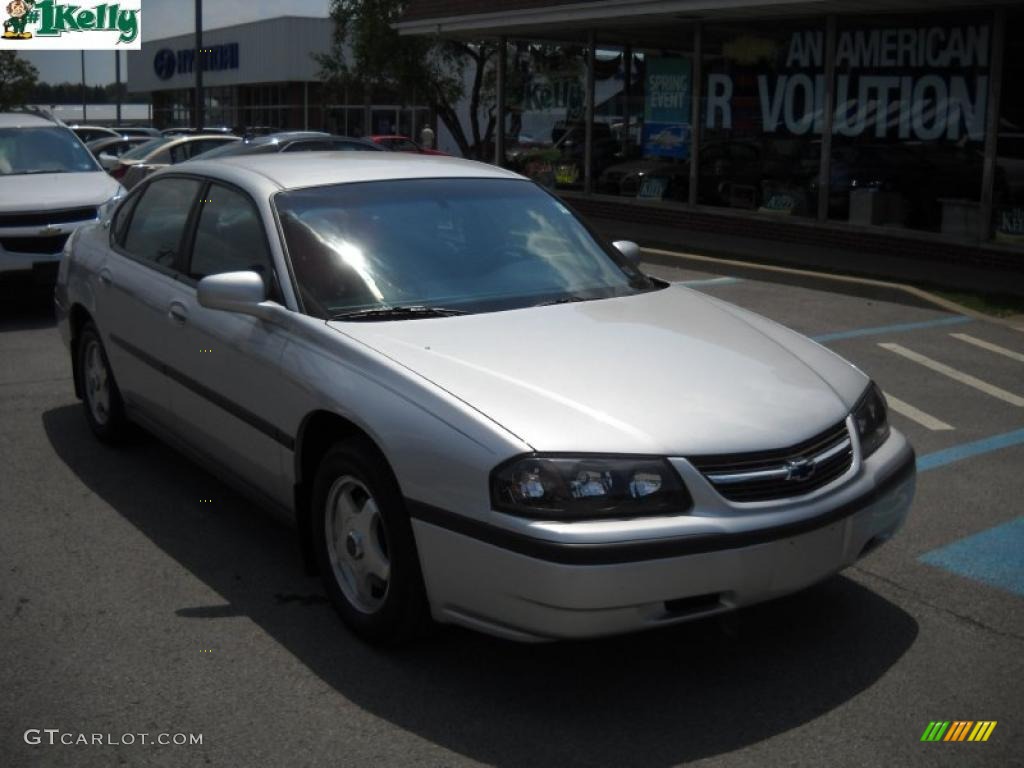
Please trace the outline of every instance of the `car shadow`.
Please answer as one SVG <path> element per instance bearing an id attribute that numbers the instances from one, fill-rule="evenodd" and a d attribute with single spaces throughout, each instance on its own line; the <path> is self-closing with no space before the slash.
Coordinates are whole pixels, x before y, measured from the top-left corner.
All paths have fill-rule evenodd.
<path id="1" fill-rule="evenodd" d="M 83 483 L 155 544 L 224 598 L 224 605 L 179 607 L 176 615 L 199 621 L 235 616 L 247 616 L 344 697 L 375 715 L 437 744 L 484 763 L 503 765 L 669 765 L 732 751 L 802 725 L 843 704 L 878 680 L 911 646 L 919 630 L 914 619 L 896 605 L 841 575 L 805 592 L 719 619 L 613 639 L 534 646 L 513 644 L 457 629 L 443 629 L 415 645 L 388 653 L 366 646 L 349 634 L 326 601 L 318 581 L 304 575 L 293 538 L 275 519 L 253 512 L 252 506 L 209 474 L 154 439 L 141 437 L 125 450 L 102 447 L 90 435 L 78 406 L 63 406 L 42 414 L 44 430 L 58 455 Z"/>
<path id="2" fill-rule="evenodd" d="M 54 311 L 52 286 L 48 289 L 38 287 L 26 281 L 6 278 L 0 280 L 0 332 L 43 329 L 54 326 L 56 322 Z"/>

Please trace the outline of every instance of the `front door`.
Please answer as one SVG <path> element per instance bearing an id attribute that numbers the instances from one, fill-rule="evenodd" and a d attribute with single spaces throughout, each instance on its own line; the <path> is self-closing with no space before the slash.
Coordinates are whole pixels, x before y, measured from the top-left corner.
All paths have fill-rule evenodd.
<path id="1" fill-rule="evenodd" d="M 188 440 L 233 473 L 280 504 L 289 505 L 292 490 L 282 463 L 292 461 L 293 436 L 284 433 L 277 403 L 282 391 L 279 364 L 287 340 L 275 325 L 250 316 L 202 307 L 197 300 L 196 285 L 201 278 L 218 273 L 251 270 L 263 275 L 270 299 L 278 296 L 278 282 L 261 217 L 253 202 L 242 191 L 212 182 L 202 196 L 186 270 L 176 300 L 185 319 L 167 341 L 174 368 L 183 374 L 171 383 L 171 406 Z"/>

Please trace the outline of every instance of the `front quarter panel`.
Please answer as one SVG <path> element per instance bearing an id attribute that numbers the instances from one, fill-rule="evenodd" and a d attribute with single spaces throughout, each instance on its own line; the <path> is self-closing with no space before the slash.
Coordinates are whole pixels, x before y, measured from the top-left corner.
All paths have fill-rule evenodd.
<path id="1" fill-rule="evenodd" d="M 289 338 L 281 363 L 288 378 L 280 398 L 281 420 L 289 434 L 299 435 L 305 419 L 316 410 L 334 413 L 356 424 L 373 439 L 389 461 L 405 497 L 461 512 L 480 519 L 487 517 L 490 508 L 488 478 L 492 468 L 511 456 L 531 450 L 530 446 L 448 393 L 368 347 L 329 327 L 323 320 L 289 312 L 287 333 Z"/>

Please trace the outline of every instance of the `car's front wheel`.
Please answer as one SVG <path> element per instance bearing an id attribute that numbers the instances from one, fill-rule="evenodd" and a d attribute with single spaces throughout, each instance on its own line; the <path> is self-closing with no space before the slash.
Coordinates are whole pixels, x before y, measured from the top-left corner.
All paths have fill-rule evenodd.
<path id="1" fill-rule="evenodd" d="M 347 625 L 363 638 L 374 643 L 395 644 L 415 636 L 428 622 L 428 607 L 412 530 L 397 483 L 373 446 L 360 439 L 336 443 L 323 459 L 315 478 L 312 497 L 312 530 L 316 559 L 329 597 Z"/>
<path id="2" fill-rule="evenodd" d="M 117 442 L 123 438 L 127 429 L 127 421 L 124 411 L 123 402 L 98 331 L 94 324 L 89 322 L 80 331 L 77 348 L 79 373 L 81 380 L 86 417 L 92 431 L 100 440 L 110 443 Z"/>

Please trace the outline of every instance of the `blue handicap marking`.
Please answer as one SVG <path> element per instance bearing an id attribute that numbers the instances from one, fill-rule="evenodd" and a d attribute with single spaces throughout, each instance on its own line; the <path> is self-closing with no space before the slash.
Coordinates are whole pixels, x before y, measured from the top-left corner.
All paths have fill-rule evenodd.
<path id="1" fill-rule="evenodd" d="M 920 556 L 920 561 L 987 584 L 1024 596 L 1024 515 L 1008 522 L 970 536 Z"/>

